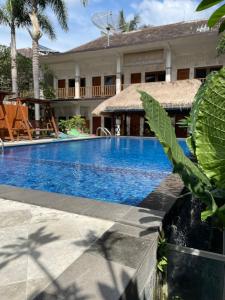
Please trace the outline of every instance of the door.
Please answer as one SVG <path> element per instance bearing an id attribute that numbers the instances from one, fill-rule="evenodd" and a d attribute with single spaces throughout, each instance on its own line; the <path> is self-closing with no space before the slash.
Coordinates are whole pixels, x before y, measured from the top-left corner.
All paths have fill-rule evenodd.
<path id="1" fill-rule="evenodd" d="M 65 90 L 66 83 L 65 79 L 61 79 L 63 80 L 58 80 L 58 91 L 57 95 L 58 93 L 58 98 L 64 98 L 66 95 L 66 88 Z"/>
<path id="2" fill-rule="evenodd" d="M 110 75 L 112 76 L 105 76 L 104 79 L 104 96 L 112 96 L 116 94 L 116 76 L 114 75 Z"/>
<path id="3" fill-rule="evenodd" d="M 86 78 L 80 78 L 80 97 L 85 97 L 86 95 Z"/>
<path id="4" fill-rule="evenodd" d="M 92 95 L 93 97 L 97 97 L 101 96 L 101 76 L 96 76 L 98 77 L 92 77 Z"/>
<path id="5" fill-rule="evenodd" d="M 177 72 L 177 80 L 184 80 L 189 79 L 190 73 L 190 69 L 188 68 L 186 69 L 178 69 Z"/>
<path id="6" fill-rule="evenodd" d="M 110 132 L 112 129 L 112 118 L 110 117 L 105 117 L 104 120 L 104 127 L 108 129 Z"/>
<path id="7" fill-rule="evenodd" d="M 92 121 L 93 119 L 93 132 L 91 133 L 96 134 L 96 131 L 98 127 L 101 127 L 101 117 L 93 117 Z"/>
<path id="8" fill-rule="evenodd" d="M 140 116 L 137 114 L 133 114 L 131 115 L 130 124 L 130 135 L 133 136 L 139 136 L 140 134 Z"/>
<path id="9" fill-rule="evenodd" d="M 141 73 L 132 73 L 131 76 L 131 84 L 141 83 Z"/>

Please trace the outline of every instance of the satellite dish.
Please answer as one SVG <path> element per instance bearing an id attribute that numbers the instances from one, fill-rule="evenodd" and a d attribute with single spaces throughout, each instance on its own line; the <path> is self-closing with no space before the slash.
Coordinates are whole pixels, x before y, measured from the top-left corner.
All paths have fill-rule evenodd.
<path id="1" fill-rule="evenodd" d="M 95 13 L 92 17 L 92 21 L 94 25 L 100 29 L 102 34 L 107 35 L 108 39 L 108 47 L 110 44 L 110 34 L 114 34 L 119 33 L 121 32 L 119 24 L 119 14 L 113 13 L 111 12 L 113 11 L 109 11 L 107 12 L 101 12 Z"/>

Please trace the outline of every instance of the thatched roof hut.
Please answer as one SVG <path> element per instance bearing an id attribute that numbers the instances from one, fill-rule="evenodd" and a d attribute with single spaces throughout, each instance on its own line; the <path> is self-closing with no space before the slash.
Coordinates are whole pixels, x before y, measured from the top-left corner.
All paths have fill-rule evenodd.
<path id="1" fill-rule="evenodd" d="M 148 93 L 157 100 L 158 100 L 163 107 L 169 109 L 187 109 L 191 108 L 196 93 L 201 85 L 200 81 L 196 79 L 190 80 L 183 80 L 171 82 L 159 82 L 147 83 L 133 84 L 128 87 L 118 94 L 106 100 L 97 106 L 92 113 L 94 115 L 99 115 L 102 113 L 112 112 L 133 111 L 143 111 L 142 103 L 141 103 L 139 91 L 144 91 Z"/>

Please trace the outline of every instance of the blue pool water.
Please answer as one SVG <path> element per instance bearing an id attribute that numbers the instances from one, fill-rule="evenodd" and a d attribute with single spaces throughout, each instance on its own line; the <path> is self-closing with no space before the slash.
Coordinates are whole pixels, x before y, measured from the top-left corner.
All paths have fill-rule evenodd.
<path id="1" fill-rule="evenodd" d="M 102 139 L 76 141 L 6 148 L 4 155 L 0 155 L 0 184 L 6 184 L 28 188 L 96 199 L 109 202 L 114 202 L 132 205 L 138 205 L 172 170 L 171 165 L 164 153 L 160 143 L 154 139 L 138 138 L 108 138 Z M 185 142 L 180 143 L 185 149 Z"/>

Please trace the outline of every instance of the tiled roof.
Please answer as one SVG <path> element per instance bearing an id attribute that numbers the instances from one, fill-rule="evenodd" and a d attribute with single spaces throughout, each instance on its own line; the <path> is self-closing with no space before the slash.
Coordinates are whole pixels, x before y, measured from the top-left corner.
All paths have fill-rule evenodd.
<path id="1" fill-rule="evenodd" d="M 79 52 L 91 51 L 98 50 L 108 48 L 113 48 L 134 45 L 160 41 L 167 40 L 189 36 L 194 35 L 198 35 L 204 33 L 204 32 L 217 31 L 217 28 L 209 29 L 207 26 L 207 20 L 202 20 L 198 21 L 182 22 L 178 23 L 165 25 L 160 26 L 150 27 L 135 31 L 127 33 L 123 33 L 112 35 L 110 37 L 110 46 L 108 46 L 107 37 L 105 36 L 101 37 L 90 42 L 73 49 L 72 49 L 66 53 Z"/>

